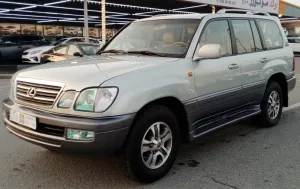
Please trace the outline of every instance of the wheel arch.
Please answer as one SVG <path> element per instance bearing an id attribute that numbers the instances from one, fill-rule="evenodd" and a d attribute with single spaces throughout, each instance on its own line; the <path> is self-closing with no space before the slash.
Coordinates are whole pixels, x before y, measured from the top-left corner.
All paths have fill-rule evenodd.
<path id="1" fill-rule="evenodd" d="M 288 86 L 286 76 L 282 73 L 276 73 L 274 74 L 270 77 L 268 81 L 267 86 L 272 82 L 277 82 L 280 86 L 282 90 L 283 94 L 283 105 L 284 107 L 288 107 Z"/>
<path id="2" fill-rule="evenodd" d="M 132 124 L 132 126 L 130 129 L 128 138 L 137 120 L 142 112 L 146 109 L 152 105 L 161 105 L 167 107 L 176 117 L 179 125 L 181 140 L 182 138 L 182 142 L 187 143 L 190 141 L 189 136 L 189 124 L 186 111 L 183 104 L 182 105 L 181 101 L 174 97 L 170 96 L 166 97 L 163 97 L 152 101 L 144 105 L 137 113 Z"/>

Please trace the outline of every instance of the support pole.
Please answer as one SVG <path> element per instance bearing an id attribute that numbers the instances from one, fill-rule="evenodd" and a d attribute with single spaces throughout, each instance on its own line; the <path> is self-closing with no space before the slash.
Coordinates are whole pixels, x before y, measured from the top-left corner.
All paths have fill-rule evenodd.
<path id="1" fill-rule="evenodd" d="M 105 43 L 106 43 L 106 3 L 105 5 L 106 1 L 107 0 L 101 0 L 101 7 L 102 17 L 101 15 L 102 21 L 102 42 Z"/>
<path id="2" fill-rule="evenodd" d="M 88 0 L 84 0 L 84 34 L 85 42 L 88 43 L 89 41 L 89 30 L 88 26 L 89 28 L 88 23 Z"/>

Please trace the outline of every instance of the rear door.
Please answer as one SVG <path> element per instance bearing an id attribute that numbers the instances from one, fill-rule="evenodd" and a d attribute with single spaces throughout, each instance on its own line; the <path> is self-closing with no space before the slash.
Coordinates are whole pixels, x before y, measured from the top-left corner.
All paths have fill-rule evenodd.
<path id="1" fill-rule="evenodd" d="M 20 37 L 18 36 L 10 36 L 8 37 L 4 37 L 1 45 L 0 48 L 1 59 L 5 61 L 6 60 L 21 60 L 22 49 L 20 45 Z"/>
<path id="2" fill-rule="evenodd" d="M 259 103 L 264 92 L 265 83 L 266 83 L 265 79 L 261 77 L 263 64 L 262 61 L 265 60 L 266 56 L 265 52 L 263 51 L 263 47 L 257 26 L 254 20 L 249 19 L 237 18 L 232 18 L 231 22 L 234 33 L 234 41 L 236 48 L 236 54 L 238 58 L 241 65 L 242 76 L 243 96 L 242 95 L 243 104 L 247 105 L 248 104 L 259 104 Z"/>

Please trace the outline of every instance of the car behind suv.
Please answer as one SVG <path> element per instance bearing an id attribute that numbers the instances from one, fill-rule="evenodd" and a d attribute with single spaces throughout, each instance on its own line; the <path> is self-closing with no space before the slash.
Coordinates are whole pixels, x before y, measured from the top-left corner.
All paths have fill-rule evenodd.
<path id="1" fill-rule="evenodd" d="M 6 128 L 12 133 L 23 139 L 51 150 L 101 153 L 105 154 L 117 153 L 120 167 L 131 177 L 142 182 L 152 182 L 166 175 L 175 161 L 179 147 L 182 142 L 191 142 L 208 133 L 224 126 L 255 116 L 259 119 L 261 127 L 270 127 L 279 123 L 283 107 L 288 107 L 288 93 L 294 88 L 296 83 L 293 53 L 277 18 L 267 15 L 256 15 L 250 11 L 233 14 L 225 9 L 216 14 L 199 14 L 158 16 L 132 22 L 105 45 L 99 55 L 52 64 L 47 64 L 21 71 L 15 74 L 11 81 L 11 90 L 10 97 L 4 101 L 3 116 Z"/>
<path id="2" fill-rule="evenodd" d="M 42 63 L 41 55 L 52 49 L 56 46 L 64 44 L 75 43 L 83 42 L 86 40 L 82 37 L 70 37 L 66 38 L 63 38 L 52 43 L 51 45 L 47 46 L 38 47 L 29 49 L 23 52 L 22 59 L 23 62 L 26 63 L 32 63 L 37 64 Z M 89 43 L 98 44 L 101 48 L 103 45 L 103 43 L 97 39 L 89 38 Z"/>
<path id="3" fill-rule="evenodd" d="M 26 50 L 35 47 L 46 45 L 50 44 L 49 43 L 44 37 L 36 35 L 8 35 L 10 36 L 5 36 L 0 38 L 0 64 L 3 64 L 7 62 L 5 61 L 16 61 L 21 62 L 22 53 Z"/>

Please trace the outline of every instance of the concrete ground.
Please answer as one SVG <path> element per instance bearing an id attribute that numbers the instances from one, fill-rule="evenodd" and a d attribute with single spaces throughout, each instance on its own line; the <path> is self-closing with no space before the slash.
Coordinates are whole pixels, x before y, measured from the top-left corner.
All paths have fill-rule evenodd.
<path id="1" fill-rule="evenodd" d="M 288 109 L 283 114 L 283 118 L 278 126 L 268 129 L 260 129 L 249 121 L 244 122 L 221 129 L 214 133 L 206 136 L 195 143 L 182 146 L 177 162 L 166 177 L 156 183 L 144 185 L 130 181 L 119 172 L 114 158 L 104 158 L 69 155 L 51 152 L 26 142 L 7 132 L 2 122 L 0 124 L 0 189 L 49 189 L 78 188 L 83 189 L 102 188 L 172 188 L 229 189 L 264 189 L 280 189 L 284 188 L 291 189 L 300 189 L 300 106 L 300 85 L 299 79 L 296 89 L 290 95 L 290 101 L 292 109 Z M 0 101 L 8 96 L 9 80 L 1 79 L 0 84 Z M 300 57 L 297 61 L 297 73 L 300 78 Z"/>

